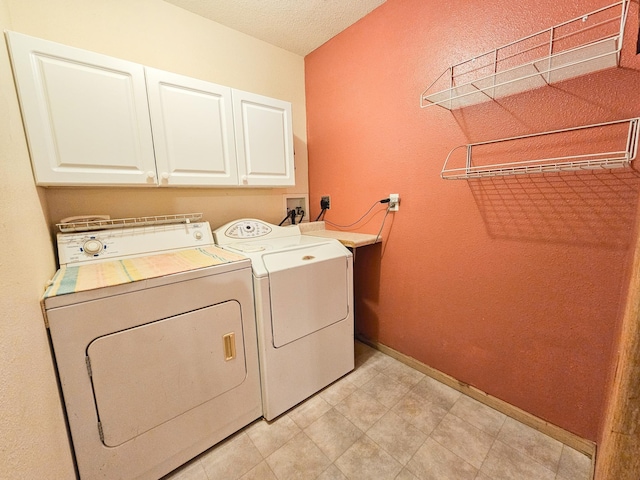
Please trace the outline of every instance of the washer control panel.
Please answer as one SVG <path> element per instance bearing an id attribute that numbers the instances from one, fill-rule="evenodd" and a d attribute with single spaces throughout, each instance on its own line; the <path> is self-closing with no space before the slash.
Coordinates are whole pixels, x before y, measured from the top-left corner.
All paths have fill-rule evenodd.
<path id="1" fill-rule="evenodd" d="M 194 248 L 213 244 L 213 237 L 208 221 L 191 223 L 160 225 L 110 229 L 79 233 L 58 233 L 57 238 L 59 265 L 65 265 L 82 264 L 108 260 L 117 260 L 122 258 L 152 254 L 181 249 Z"/>
<path id="2" fill-rule="evenodd" d="M 255 220 L 244 220 L 233 224 L 225 231 L 225 235 L 230 238 L 241 239 L 260 237 L 267 235 L 273 230 L 265 223 Z"/>
<path id="3" fill-rule="evenodd" d="M 239 241 L 248 241 L 260 239 L 292 236 L 301 234 L 299 226 L 295 225 L 283 227 L 271 224 L 255 219 L 241 219 L 227 224 L 220 227 L 213 232 L 213 236 L 216 244 L 221 245 L 235 244 Z"/>

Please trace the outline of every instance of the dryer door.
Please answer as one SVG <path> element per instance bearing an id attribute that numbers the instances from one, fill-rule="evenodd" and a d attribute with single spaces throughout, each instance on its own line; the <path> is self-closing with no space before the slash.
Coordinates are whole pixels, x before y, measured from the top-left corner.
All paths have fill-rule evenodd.
<path id="1" fill-rule="evenodd" d="M 263 260 L 268 271 L 271 303 L 271 316 L 274 348 L 278 348 L 296 340 L 347 318 L 349 313 L 348 252 L 340 244 L 325 243 L 292 250 L 271 253 L 264 255 Z"/>
<path id="2" fill-rule="evenodd" d="M 110 447 L 118 446 L 240 385 L 245 379 L 247 373 L 244 350 L 241 312 L 239 303 L 232 300 L 215 305 L 97 338 L 88 345 L 87 354 L 91 367 L 91 378 L 104 444 Z"/>

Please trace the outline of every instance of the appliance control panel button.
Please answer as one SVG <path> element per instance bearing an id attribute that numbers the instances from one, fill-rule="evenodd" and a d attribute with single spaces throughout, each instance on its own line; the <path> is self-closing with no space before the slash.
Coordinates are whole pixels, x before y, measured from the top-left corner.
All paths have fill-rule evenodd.
<path id="1" fill-rule="evenodd" d="M 99 254 L 103 249 L 103 243 L 99 240 L 95 238 L 92 238 L 84 242 L 83 247 L 83 251 L 88 255 L 93 256 Z"/>
<path id="2" fill-rule="evenodd" d="M 270 233 L 272 229 L 267 224 L 257 221 L 248 220 L 244 221 L 241 221 L 234 224 L 225 232 L 225 236 L 232 238 L 254 238 L 264 236 Z"/>

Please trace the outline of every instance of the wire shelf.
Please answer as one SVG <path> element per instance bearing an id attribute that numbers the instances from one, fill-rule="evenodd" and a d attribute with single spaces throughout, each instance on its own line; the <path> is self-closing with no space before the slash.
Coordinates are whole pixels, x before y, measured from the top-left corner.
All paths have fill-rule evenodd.
<path id="1" fill-rule="evenodd" d="M 436 105 L 452 110 L 515 94 L 604 69 L 618 66 L 630 0 L 622 0 L 615 3 L 508 44 L 450 67 L 420 95 L 420 108 Z"/>
<path id="2" fill-rule="evenodd" d="M 628 167 L 635 158 L 637 153 L 640 127 L 640 118 L 630 119 L 583 126 L 507 138 L 458 146 L 451 150 L 447 156 L 440 175 L 442 179 L 453 180 L 460 179 L 464 180 L 487 177 L 506 176 L 524 174 L 539 174 L 570 171 L 608 169 Z M 602 132 L 597 131 L 612 126 L 623 126 L 627 123 L 625 148 L 594 152 L 578 152 L 572 155 L 554 156 L 537 159 L 528 159 L 519 161 L 478 165 L 473 163 L 473 150 L 482 147 L 512 142 L 516 144 L 526 142 L 538 142 L 538 148 L 544 152 L 544 141 L 542 137 L 565 134 L 570 136 L 584 134 L 588 135 L 590 139 L 595 139 L 590 143 L 597 143 L 598 132 L 602 137 Z M 454 168 L 448 167 L 454 152 L 464 148 L 466 152 L 465 167 Z M 571 142 L 564 139 L 559 139 L 560 148 L 569 148 Z M 527 152 L 531 151 L 530 145 L 521 145 L 517 150 Z M 574 143 L 584 149 L 584 143 L 574 137 Z M 509 155 L 504 150 L 501 155 Z M 616 131 L 617 136 L 620 137 L 620 131 Z"/>
<path id="3" fill-rule="evenodd" d="M 202 213 L 192 213 L 190 214 L 180 214 L 129 218 L 117 219 L 83 220 L 79 217 L 70 218 L 68 222 L 57 223 L 56 225 L 62 233 L 82 232 L 131 227 L 152 226 L 166 224 L 176 224 L 196 222 L 202 218 Z"/>

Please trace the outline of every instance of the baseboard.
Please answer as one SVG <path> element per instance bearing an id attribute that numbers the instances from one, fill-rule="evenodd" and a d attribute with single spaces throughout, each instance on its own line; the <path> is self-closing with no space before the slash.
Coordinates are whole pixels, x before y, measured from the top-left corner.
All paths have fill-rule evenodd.
<path id="1" fill-rule="evenodd" d="M 596 451 L 596 444 L 537 417 L 500 399 L 494 397 L 472 386 L 460 381 L 417 360 L 382 344 L 357 336 L 357 340 L 362 342 L 399 361 L 443 383 L 496 410 L 569 446 L 591 458 L 593 467 Z"/>

